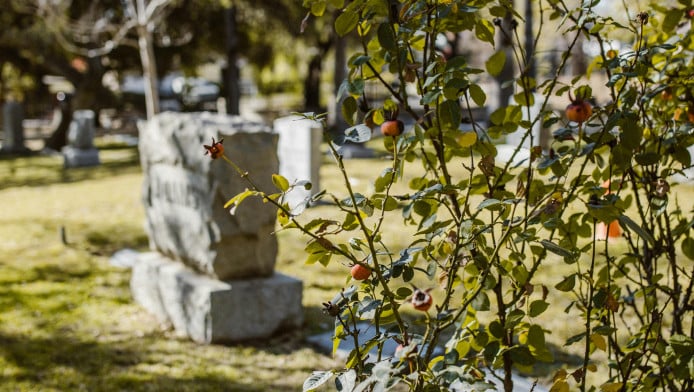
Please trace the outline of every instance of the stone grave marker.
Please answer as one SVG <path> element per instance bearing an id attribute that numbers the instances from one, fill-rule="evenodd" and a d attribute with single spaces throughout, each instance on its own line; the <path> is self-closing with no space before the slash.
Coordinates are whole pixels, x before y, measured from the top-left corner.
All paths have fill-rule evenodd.
<path id="1" fill-rule="evenodd" d="M 302 303 L 302 281 L 274 272 L 277 244 L 274 234 L 276 211 L 271 205 L 255 198 L 246 200 L 232 215 L 223 207 L 226 200 L 250 187 L 226 161 L 205 155 L 204 144 L 210 145 L 213 136 L 216 140 L 224 139 L 225 154 L 251 175 L 254 181 L 261 189 L 273 190 L 271 175 L 278 171 L 277 135 L 264 125 L 248 122 L 240 118 L 209 113 L 168 113 L 160 114 L 140 125 L 139 147 L 144 175 L 143 196 L 151 252 L 139 256 L 133 267 L 131 289 L 135 300 L 163 321 L 172 323 L 177 331 L 203 343 L 222 343 L 269 336 L 282 329 L 299 327 L 303 323 Z"/>
<path id="2" fill-rule="evenodd" d="M 309 180 L 312 185 L 311 190 L 306 190 L 303 186 L 298 186 L 288 193 L 285 200 L 292 209 L 302 204 L 309 197 L 319 191 L 319 171 L 322 158 L 320 148 L 322 140 L 322 128 L 318 122 L 294 115 L 276 119 L 273 124 L 275 132 L 279 135 L 278 153 L 279 157 L 279 173 L 291 183 L 298 181 Z"/>
<path id="3" fill-rule="evenodd" d="M 530 134 L 523 140 L 524 136 L 528 131 L 524 128 L 520 127 L 515 131 L 505 136 L 505 142 L 497 145 L 497 160 L 506 163 L 513 157 L 512 165 L 526 164 L 530 156 L 530 148 L 533 146 L 537 146 L 541 145 L 541 129 L 542 125 L 541 121 L 537 121 L 533 126 Z M 529 121 L 537 117 L 540 113 L 542 104 L 540 95 L 535 94 L 534 99 L 534 103 L 530 108 L 530 118 L 528 115 L 527 107 L 523 106 L 521 108 L 523 121 Z M 508 104 L 516 105 L 512 96 Z M 531 135 L 533 139 L 533 145 L 531 146 Z M 514 152 L 517 155 L 513 156 Z"/>
<path id="4" fill-rule="evenodd" d="M 25 140 L 23 130 L 23 119 L 24 115 L 21 103 L 10 100 L 3 105 L 3 124 L 4 136 L 1 151 L 4 153 L 25 153 L 30 150 L 25 145 Z"/>
<path id="5" fill-rule="evenodd" d="M 63 148 L 62 152 L 64 159 L 64 164 L 65 168 L 78 167 L 95 166 L 100 164 L 99 153 L 98 149 L 94 147 L 93 141 L 95 134 L 95 113 L 91 110 L 78 110 L 73 113 L 72 120 L 68 129 L 68 145 Z"/>

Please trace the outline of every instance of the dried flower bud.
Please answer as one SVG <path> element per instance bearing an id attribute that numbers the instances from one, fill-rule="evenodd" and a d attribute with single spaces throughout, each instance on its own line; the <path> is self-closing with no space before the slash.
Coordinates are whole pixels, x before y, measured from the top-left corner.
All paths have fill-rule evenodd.
<path id="1" fill-rule="evenodd" d="M 431 291 L 431 289 L 423 290 L 419 289 L 415 289 L 411 299 L 411 303 L 415 309 L 426 312 L 432 305 L 433 299 L 429 292 Z"/>
<path id="2" fill-rule="evenodd" d="M 209 154 L 212 159 L 216 159 L 224 153 L 223 140 L 223 139 L 218 140 L 220 141 L 215 141 L 214 136 L 212 139 L 212 145 L 203 145 L 206 150 L 205 155 Z"/>

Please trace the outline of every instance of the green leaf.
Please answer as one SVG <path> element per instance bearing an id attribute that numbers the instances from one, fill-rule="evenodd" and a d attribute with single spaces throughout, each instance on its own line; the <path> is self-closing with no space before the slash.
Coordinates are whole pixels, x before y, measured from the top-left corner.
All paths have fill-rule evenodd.
<path id="1" fill-rule="evenodd" d="M 475 297 L 472 301 L 471 304 L 472 308 L 478 311 L 488 311 L 490 308 L 490 301 L 488 297 L 484 291 L 480 291 Z"/>
<path id="2" fill-rule="evenodd" d="M 521 263 L 513 268 L 512 273 L 513 278 L 514 278 L 519 285 L 522 286 L 527 282 L 529 275 L 527 268 Z"/>
<path id="3" fill-rule="evenodd" d="M 622 131 L 620 139 L 620 143 L 626 148 L 634 150 L 638 148 L 641 143 L 643 136 L 643 127 L 639 123 L 637 119 L 631 116 L 625 117 L 620 121 L 620 127 Z"/>
<path id="4" fill-rule="evenodd" d="M 356 99 L 352 96 L 349 96 L 344 99 L 342 103 L 341 110 L 343 117 L 348 124 L 352 126 L 357 123 L 357 112 L 358 108 Z"/>
<path id="5" fill-rule="evenodd" d="M 530 351 L 536 351 L 534 350 L 541 351 L 546 350 L 544 330 L 538 325 L 534 324 L 529 327 L 527 338 L 527 344 L 533 349 L 535 349 Z"/>
<path id="6" fill-rule="evenodd" d="M 492 6 L 489 11 L 491 15 L 497 17 L 502 18 L 505 16 L 507 11 L 505 7 L 499 6 Z"/>
<path id="7" fill-rule="evenodd" d="M 681 248 L 684 254 L 685 255 L 690 259 L 694 260 L 694 239 L 690 237 L 688 237 L 683 240 L 681 244 Z"/>
<path id="8" fill-rule="evenodd" d="M 336 323 L 333 336 L 333 340 L 332 355 L 335 356 L 339 347 L 340 341 L 341 343 L 344 328 L 342 324 L 340 323 Z"/>
<path id="9" fill-rule="evenodd" d="M 548 349 L 546 345 L 545 336 L 545 331 L 538 325 L 531 325 L 528 331 L 527 338 L 527 343 L 531 353 L 535 359 L 541 361 L 549 363 L 553 362 L 554 358 L 552 354 Z"/>
<path id="10" fill-rule="evenodd" d="M 521 92 L 519 93 L 518 93 L 513 96 L 516 103 L 522 106 L 530 106 L 534 105 L 534 95 L 531 93 Z"/>
<path id="11" fill-rule="evenodd" d="M 573 259 L 574 257 L 572 253 L 568 250 L 548 240 L 541 240 L 540 242 L 544 248 L 551 252 L 556 254 L 565 258 Z"/>
<path id="12" fill-rule="evenodd" d="M 550 304 L 543 300 L 534 300 L 530 305 L 529 311 L 529 315 L 532 317 L 536 317 L 543 313 L 548 307 L 549 305 Z"/>
<path id="13" fill-rule="evenodd" d="M 493 76 L 498 76 L 501 72 L 504 66 L 506 59 L 506 55 L 504 51 L 498 51 L 492 55 L 485 63 L 485 67 L 488 73 Z"/>
<path id="14" fill-rule="evenodd" d="M 363 124 L 358 124 L 348 128 L 344 132 L 344 140 L 349 141 L 356 143 L 363 143 L 368 141 L 371 139 L 372 133 L 371 129 L 367 126 Z"/>
<path id="15" fill-rule="evenodd" d="M 425 93 L 423 97 L 422 98 L 422 104 L 430 104 L 436 102 L 442 94 L 442 91 L 439 89 L 434 89 Z"/>
<path id="16" fill-rule="evenodd" d="M 534 364 L 535 360 L 530 351 L 528 347 L 522 346 L 514 346 L 509 351 L 509 356 L 513 362 L 523 366 L 530 366 Z"/>
<path id="17" fill-rule="evenodd" d="M 385 192 L 386 186 L 392 182 L 394 176 L 394 172 L 392 168 L 386 168 L 381 174 L 374 182 L 374 187 L 376 192 Z"/>
<path id="18" fill-rule="evenodd" d="M 619 169 L 625 170 L 631 167 L 631 161 L 633 154 L 633 150 L 629 149 L 619 144 L 614 148 L 612 150 L 612 156 L 611 154 L 612 161 Z"/>
<path id="19" fill-rule="evenodd" d="M 507 329 L 514 328 L 517 324 L 521 322 L 525 316 L 525 312 L 523 310 L 519 309 L 514 309 L 507 315 L 506 320 L 505 328 Z"/>
<path id="20" fill-rule="evenodd" d="M 348 81 L 348 82 L 346 86 L 347 91 L 351 94 L 357 96 L 362 95 L 364 90 L 365 84 L 365 83 L 364 79 L 358 78 Z M 342 95 L 343 94 L 339 94 L 336 96 L 341 97 Z"/>
<path id="21" fill-rule="evenodd" d="M 382 303 L 380 300 L 375 300 L 367 297 L 360 302 L 358 312 L 359 318 L 363 320 L 373 320 L 376 316 L 379 309 Z"/>
<path id="22" fill-rule="evenodd" d="M 304 381 L 303 388 L 303 392 L 313 391 L 331 379 L 333 375 L 333 371 L 314 371 L 311 376 L 310 376 Z"/>
<path id="23" fill-rule="evenodd" d="M 685 357 L 694 355 L 694 339 L 685 335 L 679 334 L 674 334 L 670 339 L 669 343 L 673 350 L 677 355 Z"/>
<path id="24" fill-rule="evenodd" d="M 498 339 L 502 339 L 504 335 L 504 331 L 503 327 L 499 321 L 498 320 L 494 320 L 489 324 L 488 328 L 490 335 Z"/>
<path id="25" fill-rule="evenodd" d="M 662 23 L 662 30 L 665 32 L 671 32 L 675 29 L 682 19 L 683 15 L 683 9 L 674 8 L 673 9 L 666 11 L 664 19 Z"/>
<path id="26" fill-rule="evenodd" d="M 359 21 L 359 14 L 355 12 L 343 12 L 336 18 L 335 23 L 335 30 L 340 36 L 344 36 L 353 30 L 357 25 Z"/>
<path id="27" fill-rule="evenodd" d="M 420 252 L 425 248 L 422 247 L 413 247 L 404 249 L 400 253 L 400 258 L 393 263 L 393 266 L 404 265 L 410 264 L 414 259 L 415 255 Z"/>
<path id="28" fill-rule="evenodd" d="M 315 16 L 321 16 L 325 13 L 326 5 L 325 1 L 316 1 L 318 2 L 313 2 L 311 5 L 311 13 Z"/>
<path id="29" fill-rule="evenodd" d="M 286 225 L 290 223 L 288 214 L 282 209 L 278 208 L 277 211 L 277 220 L 281 227 L 285 227 Z M 287 207 L 288 209 L 288 204 Z"/>
<path id="30" fill-rule="evenodd" d="M 494 210 L 500 209 L 498 207 L 502 204 L 500 200 L 492 198 L 490 198 L 483 201 L 478 205 L 477 210 L 485 209 Z"/>
<path id="31" fill-rule="evenodd" d="M 397 200 L 391 196 L 388 196 L 385 200 L 383 204 L 383 210 L 386 211 L 392 211 L 398 208 L 399 204 Z"/>
<path id="32" fill-rule="evenodd" d="M 243 192 L 236 195 L 224 204 L 224 209 L 231 207 L 230 213 L 233 215 L 236 209 L 241 203 L 244 199 L 252 195 L 256 195 L 256 192 L 247 189 Z"/>
<path id="33" fill-rule="evenodd" d="M 488 344 L 487 343 L 485 347 L 484 345 L 483 355 L 486 360 L 491 363 L 497 355 L 499 351 L 500 347 L 500 342 L 496 341 L 493 341 Z"/>
<path id="34" fill-rule="evenodd" d="M 475 84 L 471 84 L 468 89 L 469 94 L 472 99 L 475 103 L 477 105 L 481 107 L 485 105 L 486 99 L 486 95 L 483 90 L 479 85 Z"/>
<path id="35" fill-rule="evenodd" d="M 475 25 L 475 31 L 476 37 L 483 41 L 490 43 L 494 46 L 494 42 L 495 30 L 494 25 L 489 21 L 485 19 L 478 19 Z"/>
<path id="36" fill-rule="evenodd" d="M 408 266 L 407 265 L 404 269 L 403 267 L 403 280 L 406 282 L 410 282 L 414 277 L 414 269 Z"/>
<path id="37" fill-rule="evenodd" d="M 400 299 L 402 299 L 407 298 L 411 296 L 413 292 L 410 288 L 405 286 L 402 286 L 396 289 L 396 296 Z"/>
<path id="38" fill-rule="evenodd" d="M 344 0 L 328 0 L 328 3 L 334 7 L 334 8 L 339 9 L 343 8 L 344 4 Z"/>
<path id="39" fill-rule="evenodd" d="M 289 189 L 289 183 L 287 179 L 281 175 L 277 174 L 273 174 L 272 177 L 272 181 L 276 188 L 278 188 L 280 191 L 285 192 Z"/>
<path id="40" fill-rule="evenodd" d="M 437 267 L 438 267 L 436 262 L 434 261 L 430 261 L 427 266 L 427 270 L 426 271 L 427 277 L 431 280 L 433 280 L 436 275 Z"/>
<path id="41" fill-rule="evenodd" d="M 390 24 L 386 23 L 382 23 L 379 27 L 377 32 L 378 40 L 382 47 L 388 51 L 395 51 L 397 48 L 397 43 L 393 28 Z"/>
<path id="42" fill-rule="evenodd" d="M 457 141 L 461 148 L 462 147 L 464 148 L 468 148 L 474 145 L 477 141 L 477 134 L 476 132 L 471 130 L 471 131 L 464 132 L 459 135 L 458 134 Z"/>
<path id="43" fill-rule="evenodd" d="M 356 381 L 357 375 L 355 369 L 351 369 L 339 375 L 335 380 L 336 388 L 338 392 L 350 392 L 354 390 L 356 385 Z"/>
<path id="44" fill-rule="evenodd" d="M 607 349 L 607 343 L 604 336 L 603 336 L 599 334 L 591 334 L 590 336 L 590 340 L 593 345 L 598 349 L 602 351 L 606 351 Z"/>
<path id="45" fill-rule="evenodd" d="M 575 343 L 579 342 L 585 338 L 586 334 L 586 332 L 581 332 L 583 333 L 580 333 L 571 337 L 566 341 L 565 346 L 569 346 Z"/>
<path id="46" fill-rule="evenodd" d="M 465 79 L 455 78 L 448 81 L 445 85 L 443 91 L 445 98 L 451 100 L 457 100 L 460 92 L 468 88 L 469 82 Z"/>
<path id="47" fill-rule="evenodd" d="M 637 163 L 643 166 L 647 166 L 656 164 L 660 161 L 661 157 L 661 155 L 657 153 L 653 152 L 646 152 L 644 153 L 636 154 L 635 159 Z"/>
<path id="48" fill-rule="evenodd" d="M 457 100 L 455 101 L 451 100 L 447 100 L 438 105 L 438 110 L 439 124 L 442 129 L 456 130 L 459 128 L 462 118 L 462 114 L 460 106 Z"/>
<path id="49" fill-rule="evenodd" d="M 629 217 L 625 215 L 620 215 L 618 219 L 621 226 L 626 230 L 630 230 L 635 232 L 639 236 L 649 243 L 651 244 L 655 244 L 655 240 L 652 235 L 645 230 L 639 225 Z"/>
<path id="50" fill-rule="evenodd" d="M 571 291 L 574 288 L 575 284 L 575 274 L 571 274 L 563 279 L 563 280 L 556 285 L 555 286 L 556 289 L 565 292 Z"/>

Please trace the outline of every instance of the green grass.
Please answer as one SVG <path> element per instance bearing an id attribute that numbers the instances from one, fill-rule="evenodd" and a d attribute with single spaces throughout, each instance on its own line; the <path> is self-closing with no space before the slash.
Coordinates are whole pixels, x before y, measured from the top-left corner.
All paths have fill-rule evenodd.
<path id="1" fill-rule="evenodd" d="M 314 370 L 337 365 L 332 359 L 317 352 L 303 341 L 304 335 L 315 328 L 309 325 L 321 324 L 328 329 L 332 323 L 317 308 L 325 288 L 314 289 L 307 283 L 307 295 L 318 291 L 313 302 L 307 301 L 307 328 L 278 336 L 266 341 L 227 346 L 198 345 L 176 335 L 132 302 L 129 289 L 130 271 L 109 266 L 108 259 L 114 251 L 127 247 L 146 251 L 147 238 L 143 228 L 144 213 L 140 199 L 141 178 L 136 149 L 102 149 L 100 167 L 63 170 L 61 157 L 35 157 L 0 160 L 0 235 L 3 245 L 0 249 L 0 390 L 41 391 L 147 391 L 151 390 L 206 391 L 300 391 L 303 380 Z M 303 258 L 282 257 L 281 270 L 301 270 Z M 61 227 L 66 234 L 67 246 L 61 240 Z"/>

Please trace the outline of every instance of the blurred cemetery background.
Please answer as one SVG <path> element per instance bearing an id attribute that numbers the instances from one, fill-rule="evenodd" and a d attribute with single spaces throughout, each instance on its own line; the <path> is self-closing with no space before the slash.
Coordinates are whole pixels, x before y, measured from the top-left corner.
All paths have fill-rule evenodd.
<path id="1" fill-rule="evenodd" d="M 289 1 L 234 2 L 235 6 L 226 7 L 223 1 L 190 1 L 116 2 L 13 0 L 2 11 L 3 32 L 0 36 L 0 94 L 3 104 L 3 125 L 18 124 L 12 117 L 21 117 L 23 138 L 31 151 L 59 151 L 66 143 L 65 134 L 74 110 L 93 110 L 96 114 L 96 134 L 137 136 L 137 121 L 160 111 L 215 111 L 252 117 L 268 123 L 291 112 L 330 112 L 330 126 L 340 122 L 339 111 L 335 112 L 335 96 L 345 76 L 345 65 L 355 50 L 349 39 L 335 36 L 330 18 L 307 18 L 302 6 Z M 447 57 L 464 56 L 471 67 L 482 68 L 494 49 L 473 39 L 472 32 L 439 36 L 436 47 Z M 506 82 L 515 71 L 510 67 L 496 80 L 479 80 L 487 96 L 486 105 L 479 110 L 477 121 L 484 121 L 484 115 L 509 100 L 514 88 Z M 538 43 L 539 60 L 533 70 L 539 81 L 554 74 L 566 43 L 558 36 Z M 579 46 L 565 75 L 566 81 L 586 71 L 597 51 L 586 43 Z M 370 101 L 377 102 L 389 96 L 385 89 L 374 83 L 367 88 Z M 603 81 L 599 75 L 591 79 L 598 99 Z M 10 146 L 5 125 L 4 150 L 22 151 L 23 146 Z M 614 49 L 618 51 L 631 43 L 614 41 Z M 559 109 L 566 105 L 563 99 L 551 103 Z M 532 37 L 534 30 L 528 30 L 525 37 Z M 17 110 L 7 108 L 18 103 Z M 542 26 L 549 31 L 554 26 Z"/>
<path id="2" fill-rule="evenodd" d="M 291 179 L 311 179 L 316 189 L 337 185 L 336 173 L 315 123 L 295 121 L 292 112 L 328 112 L 330 130 L 345 129 L 336 98 L 357 43 L 334 35 L 332 17 L 309 18 L 299 2 L 288 0 L 113 0 L 7 0 L 0 9 L 0 146 L 0 237 L 5 242 L 0 252 L 0 389 L 32 390 L 39 384 L 42 390 L 189 390 L 276 391 L 300 390 L 303 379 L 312 371 L 338 362 L 304 338 L 331 332 L 334 320 L 322 313 L 322 305 L 345 283 L 345 267 L 333 264 L 327 268 L 304 265 L 304 240 L 296 233 L 278 232 L 276 270 L 303 282 L 303 314 L 290 323 L 299 329 L 229 347 L 195 344 L 133 303 L 129 280 L 133 254 L 147 251 L 151 241 L 143 225 L 147 213 L 142 204 L 143 163 L 138 146 L 145 121 L 162 112 L 178 113 L 195 121 L 216 114 L 236 115 L 280 136 L 278 170 Z M 483 69 L 495 49 L 478 42 L 469 32 L 439 36 L 437 47 L 446 58 L 463 56 L 471 67 Z M 487 95 L 485 105 L 475 109 L 473 121 L 486 122 L 488 113 L 512 100 L 514 68 L 507 68 L 497 77 L 477 81 Z M 349 162 L 355 188 L 366 188 L 386 152 L 378 138 L 354 149 L 353 156 L 368 159 Z M 567 44 L 560 35 L 546 34 L 547 40 L 537 42 L 538 61 L 533 71 L 539 81 L 554 75 Z M 566 82 L 589 69 L 597 49 L 586 43 L 578 45 L 565 74 L 559 76 Z M 375 83 L 366 85 L 371 104 L 386 100 L 389 91 Z M 604 104 L 604 75 L 590 77 L 597 105 Z M 561 350 L 565 335 L 549 337 L 560 361 L 569 362 L 576 359 Z M 539 11 L 527 6 L 536 2 L 515 0 L 520 14 L 531 20 Z M 562 112 L 567 103 L 566 97 L 550 97 L 550 107 Z M 329 216 L 329 207 L 319 205 L 307 212 L 308 216 Z M 538 141 L 545 146 L 553 130 L 537 128 Z M 522 34 L 527 45 L 540 26 L 531 24 Z M 187 153 L 209 160 L 197 143 Z M 534 376 L 547 381 L 552 371 L 538 368 Z M 615 39 L 612 46 L 617 52 L 632 45 Z M 553 326 L 571 336 L 572 326 Z M 208 336 L 190 334 L 194 340 L 209 342 Z M 544 25 L 542 29 L 556 32 L 556 26 Z M 401 233 L 400 226 L 387 229 Z"/>

